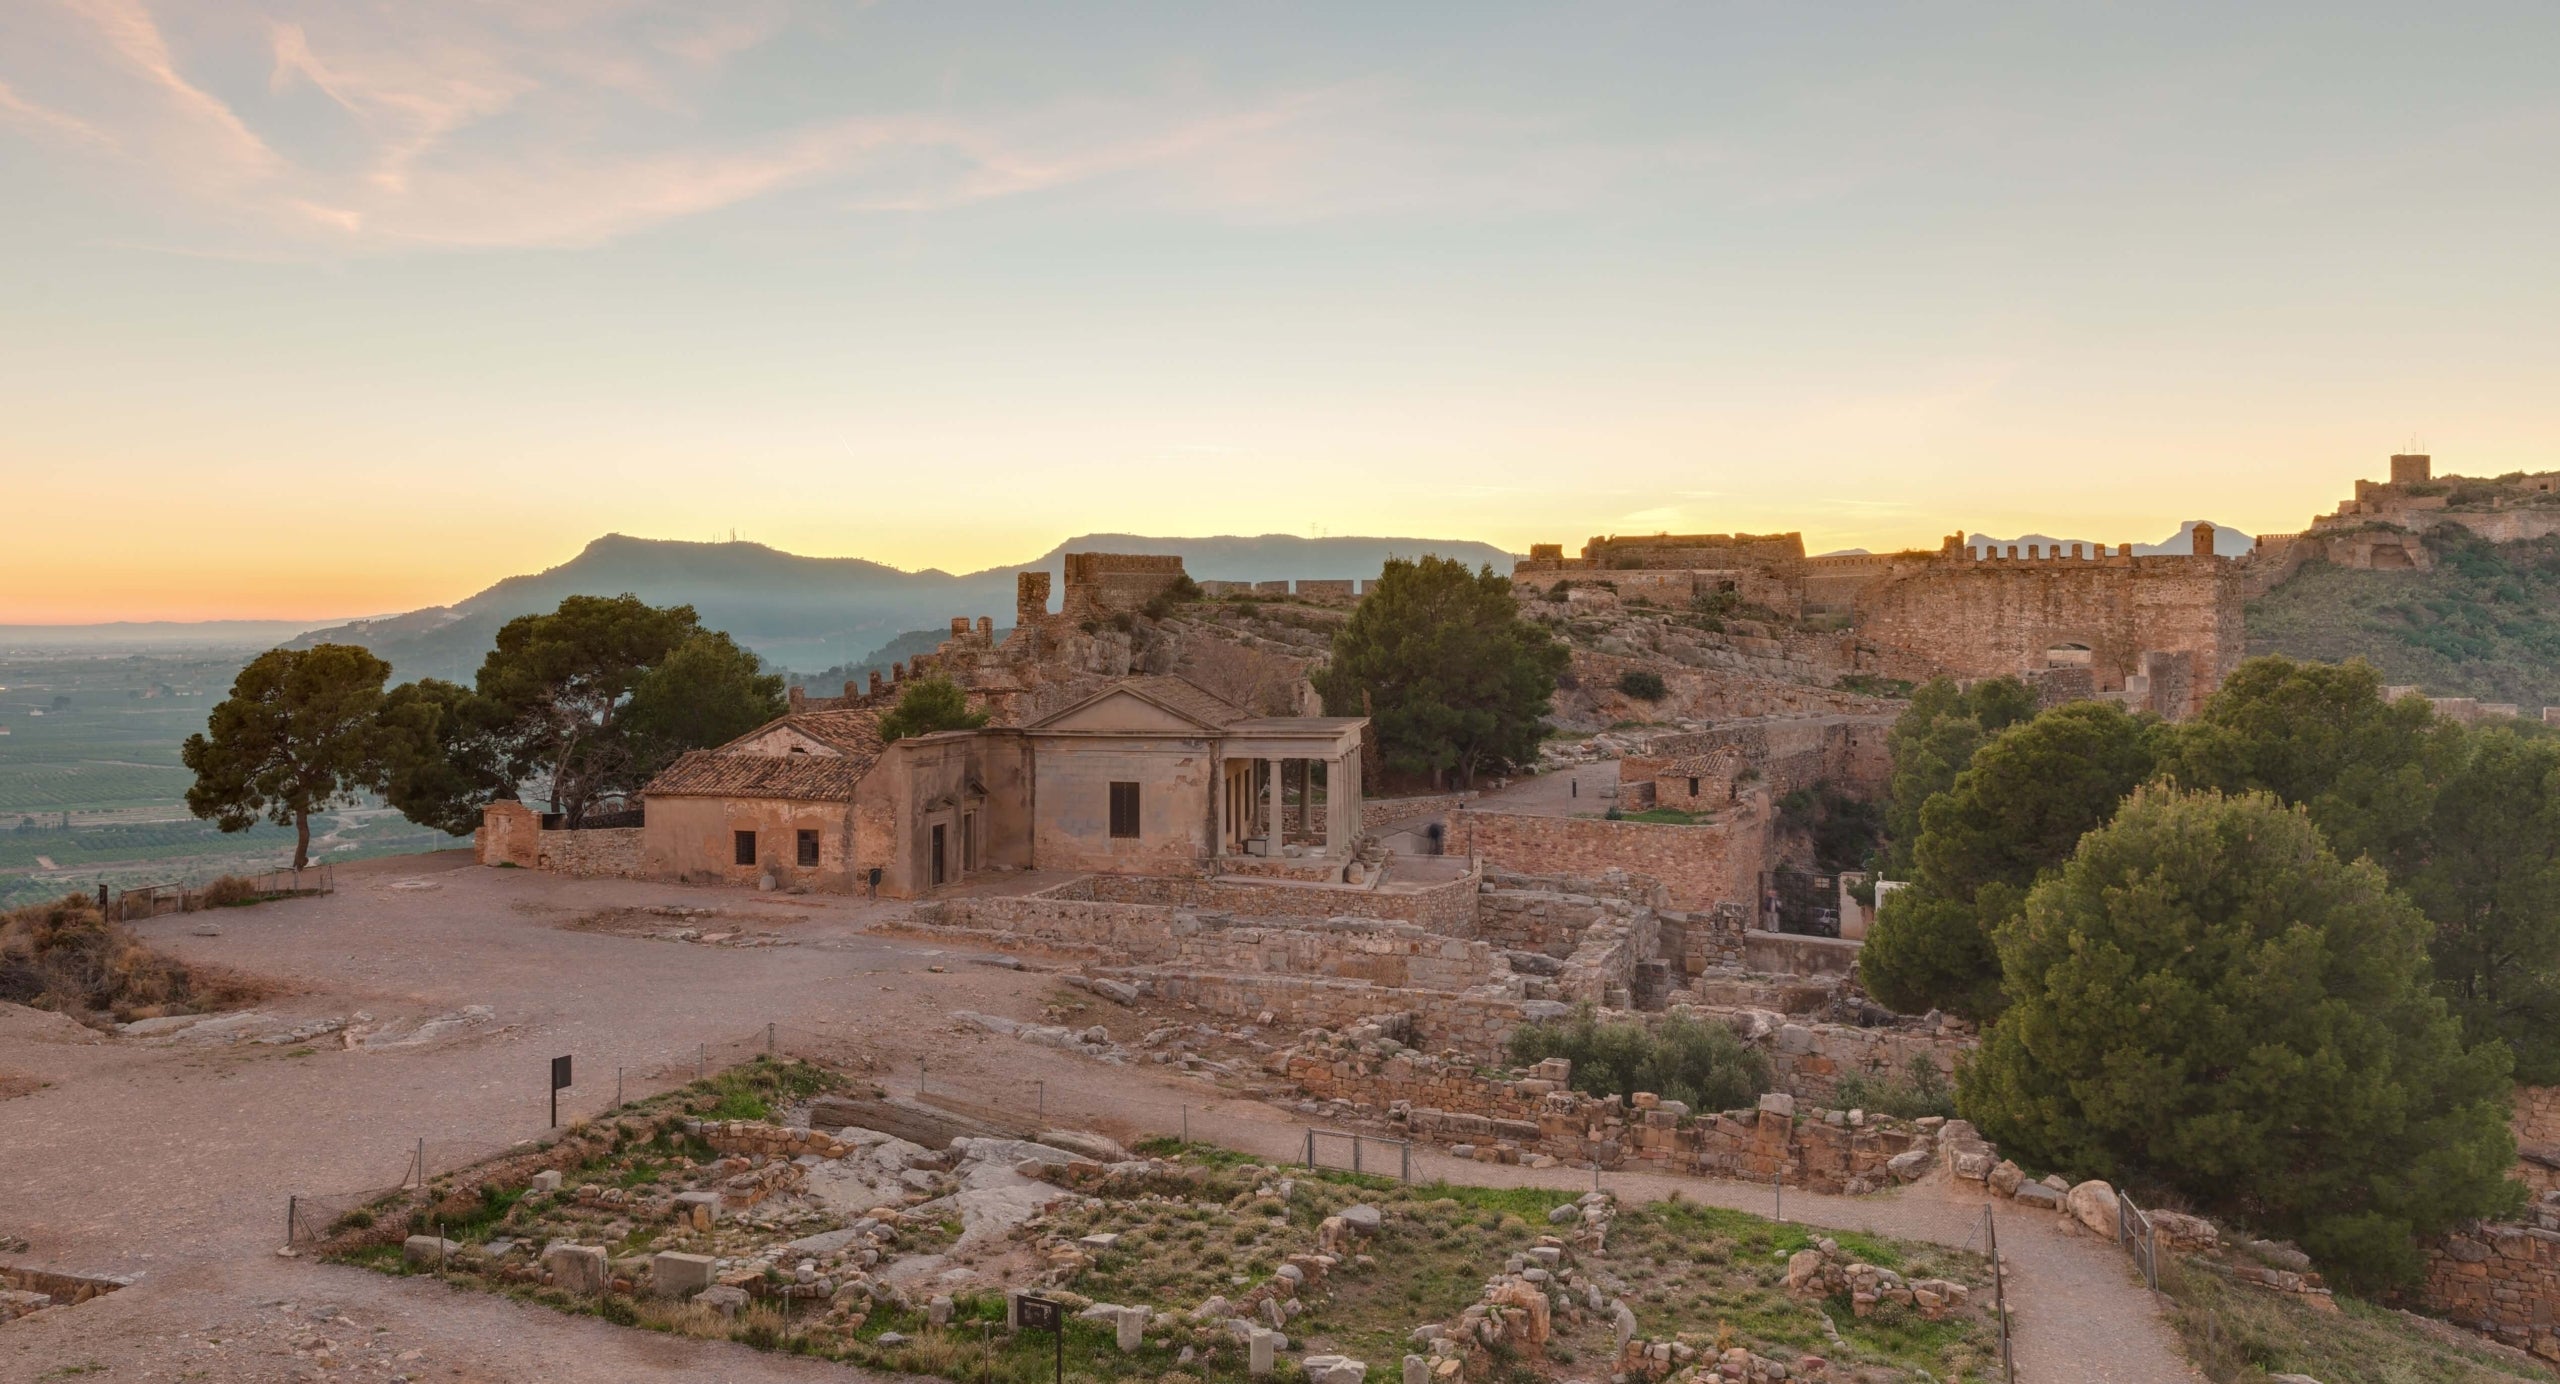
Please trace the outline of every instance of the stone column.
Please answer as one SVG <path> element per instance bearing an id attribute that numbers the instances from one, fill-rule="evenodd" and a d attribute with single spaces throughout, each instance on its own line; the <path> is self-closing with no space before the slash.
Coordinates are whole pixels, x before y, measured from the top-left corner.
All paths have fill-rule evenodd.
<path id="1" fill-rule="evenodd" d="M 1232 791 L 1228 762 L 1222 754 L 1216 759 L 1213 789 L 1215 797 L 1212 814 L 1214 837 L 1212 845 L 1212 857 L 1225 856 L 1230 838 L 1230 796 Z"/>
<path id="2" fill-rule="evenodd" d="M 1335 856 L 1340 839 L 1338 787 L 1340 766 L 1339 759 L 1325 761 L 1326 809 L 1323 820 L 1322 850 L 1327 859 Z M 1309 780 L 1312 786 L 1314 772 L 1310 760 Z"/>
<path id="3" fill-rule="evenodd" d="M 1275 858 L 1280 855 L 1283 841 L 1284 805 L 1282 785 L 1282 774 L 1285 761 L 1275 758 L 1265 760 L 1267 813 L 1266 829 L 1267 855 Z"/>

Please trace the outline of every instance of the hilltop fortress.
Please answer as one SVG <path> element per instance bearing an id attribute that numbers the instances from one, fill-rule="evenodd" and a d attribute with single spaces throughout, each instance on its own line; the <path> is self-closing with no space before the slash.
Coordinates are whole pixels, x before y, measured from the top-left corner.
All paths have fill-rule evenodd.
<path id="1" fill-rule="evenodd" d="M 2244 655 L 2240 561 L 2213 555 L 2214 526 L 2198 524 L 2190 554 L 2136 556 L 2130 545 L 2032 544 L 1976 549 L 1954 534 L 1935 551 L 1807 557 L 1799 534 L 1595 537 L 1572 559 L 1557 545 L 1539 545 L 1515 569 L 1514 584 L 1546 597 L 1580 583 L 1610 588 L 1620 597 L 1685 608 L 1724 599 L 1738 607 L 1757 607 L 1790 622 L 1845 621 L 1857 670 L 1898 678 L 2024 676 L 2044 684 L 2050 697 L 2110 697 L 2175 718 L 2190 713 Z"/>

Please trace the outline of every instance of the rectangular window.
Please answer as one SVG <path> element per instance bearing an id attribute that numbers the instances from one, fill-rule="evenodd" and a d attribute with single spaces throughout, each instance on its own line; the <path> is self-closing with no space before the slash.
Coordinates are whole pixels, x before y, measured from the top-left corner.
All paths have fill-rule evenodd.
<path id="1" fill-rule="evenodd" d="M 1140 835 L 1140 785 L 1135 782 L 1112 782 L 1109 787 L 1110 836 L 1116 839 L 1137 839 Z"/>
<path id="2" fill-rule="evenodd" d="M 1687 781 L 1688 795 L 1693 798 L 1699 796 L 1700 786 L 1700 780 L 1696 777 L 1690 777 Z"/>
<path id="3" fill-rule="evenodd" d="M 816 867 L 820 862 L 820 846 L 819 831 L 804 829 L 797 832 L 797 863 L 804 867 Z"/>
<path id="4" fill-rule="evenodd" d="M 757 864 L 757 832 L 749 830 L 734 831 L 734 862 L 740 866 L 752 866 Z"/>

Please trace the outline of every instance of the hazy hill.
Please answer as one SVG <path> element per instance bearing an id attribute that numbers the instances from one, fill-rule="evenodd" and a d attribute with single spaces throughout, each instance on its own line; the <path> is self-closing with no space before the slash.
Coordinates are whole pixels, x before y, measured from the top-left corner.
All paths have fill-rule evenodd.
<path id="1" fill-rule="evenodd" d="M 1966 542 L 1973 547 L 1995 546 L 2004 550 L 2013 543 L 2023 551 L 2027 544 L 2041 545 L 2049 552 L 2053 545 L 2080 542 L 2094 545 L 2094 540 L 2055 537 L 2039 533 L 2028 533 L 2009 538 L 1969 533 Z M 2192 552 L 2192 532 L 2198 521 L 2185 521 L 2172 536 L 2158 543 L 2137 542 L 2133 545 L 2136 555 L 2185 555 Z M 2250 553 L 2256 544 L 2254 536 L 2217 523 L 2214 544 L 2215 554 L 2225 557 L 2239 557 Z M 2106 540 L 2110 548 L 2121 539 Z"/>
<path id="2" fill-rule="evenodd" d="M 2424 539 L 2436 562 L 2432 571 L 2366 571 L 2310 562 L 2247 608 L 2248 651 L 2327 661 L 2361 657 L 2374 664 L 2388 683 L 2416 684 L 2431 695 L 2461 695 L 2522 704 L 2527 718 L 2537 718 L 2542 705 L 2560 705 L 2560 537 L 2494 545 L 2455 525 L 2431 529 Z"/>
<path id="3" fill-rule="evenodd" d="M 1484 543 L 1398 538 L 1303 538 L 1281 535 L 1181 538 L 1101 533 L 1075 538 L 1028 562 L 959 575 L 933 570 L 908 572 L 858 558 L 806 558 L 749 542 L 703 543 L 606 535 L 560 567 L 503 580 L 455 604 L 310 631 L 296 645 L 333 641 L 362 643 L 393 663 L 399 677 L 469 678 L 507 619 L 553 608 L 567 595 L 632 593 L 654 604 L 692 603 L 708 626 L 725 630 L 776 664 L 805 670 L 863 663 L 873 651 L 908 632 L 944 628 L 952 616 L 993 616 L 1001 626 L 1012 624 L 1016 572 L 1042 569 L 1061 574 L 1063 553 L 1074 551 L 1176 553 L 1196 578 L 1238 580 L 1375 577 L 1388 556 L 1431 552 L 1507 570 L 1512 556 Z"/>

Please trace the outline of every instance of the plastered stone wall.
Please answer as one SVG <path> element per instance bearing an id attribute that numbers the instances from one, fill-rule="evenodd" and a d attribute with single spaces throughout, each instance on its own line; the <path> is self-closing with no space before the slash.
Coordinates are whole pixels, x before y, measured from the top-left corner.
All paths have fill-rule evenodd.
<path id="1" fill-rule="evenodd" d="M 855 862 L 853 819 L 844 802 L 668 797 L 653 798 L 648 804 L 646 825 L 634 832 L 644 841 L 626 873 L 661 879 L 753 887 L 769 872 L 780 888 L 801 887 L 840 892 L 851 889 Z M 798 832 L 817 832 L 819 863 L 812 868 L 798 865 Z M 736 832 L 755 832 L 755 863 L 736 863 Z"/>
<path id="2" fill-rule="evenodd" d="M 1469 809 L 1450 816 L 1449 852 L 1475 855 L 1491 866 L 1509 869 L 1546 870 L 1588 877 L 1613 870 L 1643 875 L 1662 884 L 1669 906 L 1685 911 L 1704 911 L 1726 902 L 1754 903 L 1758 893 L 1759 873 L 1768 848 L 1768 809 L 1756 797 L 1735 803 L 1713 825 L 1675 826 L 1592 818 L 1534 817 Z"/>

